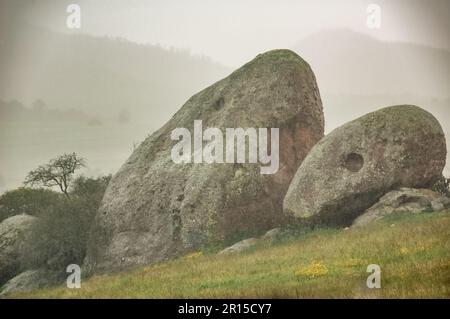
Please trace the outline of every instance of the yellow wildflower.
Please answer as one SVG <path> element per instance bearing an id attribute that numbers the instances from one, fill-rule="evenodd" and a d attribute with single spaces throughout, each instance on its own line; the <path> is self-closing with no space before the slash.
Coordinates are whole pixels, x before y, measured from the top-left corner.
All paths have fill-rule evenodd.
<path id="1" fill-rule="evenodd" d="M 402 255 L 406 255 L 410 253 L 409 249 L 405 247 L 402 247 L 400 250 L 400 252 Z"/>
<path id="2" fill-rule="evenodd" d="M 315 278 L 326 275 L 328 271 L 327 267 L 321 262 L 314 262 L 309 265 L 305 267 L 302 267 L 295 272 L 295 276 L 300 277 Z"/>

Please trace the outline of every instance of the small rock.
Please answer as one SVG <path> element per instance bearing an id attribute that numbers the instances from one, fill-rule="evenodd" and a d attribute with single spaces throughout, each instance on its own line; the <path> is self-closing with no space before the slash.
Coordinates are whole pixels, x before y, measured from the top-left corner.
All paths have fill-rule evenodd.
<path id="1" fill-rule="evenodd" d="M 271 241 L 275 241 L 276 240 L 281 236 L 282 232 L 281 228 L 277 227 L 278 228 L 274 228 L 266 232 L 261 238 L 261 240 Z"/>
<path id="2" fill-rule="evenodd" d="M 218 253 L 220 255 L 239 253 L 244 251 L 254 246 L 258 243 L 258 239 L 254 238 L 249 238 L 236 243 L 235 244 L 231 246 L 226 248 Z"/>
<path id="3" fill-rule="evenodd" d="M 26 292 L 47 287 L 58 284 L 63 282 L 63 278 L 58 272 L 51 271 L 44 269 L 37 269 L 35 270 L 28 270 L 16 276 L 8 281 L 1 289 L 0 296 L 4 297 L 9 294 L 22 292 Z"/>
<path id="4" fill-rule="evenodd" d="M 444 204 L 438 201 L 431 201 L 431 206 L 434 212 L 438 212 L 444 210 L 445 208 Z"/>

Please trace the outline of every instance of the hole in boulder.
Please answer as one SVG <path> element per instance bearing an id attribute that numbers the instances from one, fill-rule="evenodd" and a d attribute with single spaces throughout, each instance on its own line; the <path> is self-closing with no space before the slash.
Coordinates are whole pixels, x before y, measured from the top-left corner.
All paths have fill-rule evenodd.
<path id="1" fill-rule="evenodd" d="M 362 156 L 359 154 L 355 153 L 351 153 L 347 155 L 344 162 L 344 167 L 350 171 L 353 172 L 357 172 L 362 168 L 364 164 L 364 160 Z"/>

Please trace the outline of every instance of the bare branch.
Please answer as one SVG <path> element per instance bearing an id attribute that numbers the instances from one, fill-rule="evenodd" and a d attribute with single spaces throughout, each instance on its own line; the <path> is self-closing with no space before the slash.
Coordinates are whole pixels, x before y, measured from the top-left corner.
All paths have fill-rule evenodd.
<path id="1" fill-rule="evenodd" d="M 61 191 L 67 196 L 69 197 L 68 189 L 72 180 L 74 172 L 78 169 L 85 166 L 85 160 L 74 153 L 70 154 L 64 154 L 54 159 L 50 160 L 48 164 L 39 166 L 37 169 L 29 172 L 24 182 L 25 185 L 36 186 L 53 187 L 58 186 Z"/>

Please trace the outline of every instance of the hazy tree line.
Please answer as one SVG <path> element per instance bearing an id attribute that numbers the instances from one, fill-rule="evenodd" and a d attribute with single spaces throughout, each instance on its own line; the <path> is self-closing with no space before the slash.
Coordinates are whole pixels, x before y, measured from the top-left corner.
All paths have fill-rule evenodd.
<path id="1" fill-rule="evenodd" d="M 40 100 L 34 101 L 29 108 L 18 101 L 13 100 L 11 101 L 5 101 L 0 99 L 0 121 L 62 121 L 79 121 L 88 120 L 88 115 L 82 111 L 74 109 L 64 110 L 49 108 L 44 101 Z"/>
<path id="2" fill-rule="evenodd" d="M 64 121 L 81 122 L 89 124 L 101 124 L 103 120 L 98 116 L 92 116 L 81 110 L 72 108 L 70 109 L 65 109 L 51 108 L 43 101 L 39 99 L 34 101 L 29 107 L 16 100 L 6 101 L 0 99 L 0 122 L 59 122 Z M 128 123 L 131 118 L 131 114 L 127 109 L 123 109 L 112 115 L 112 119 L 120 123 Z"/>

